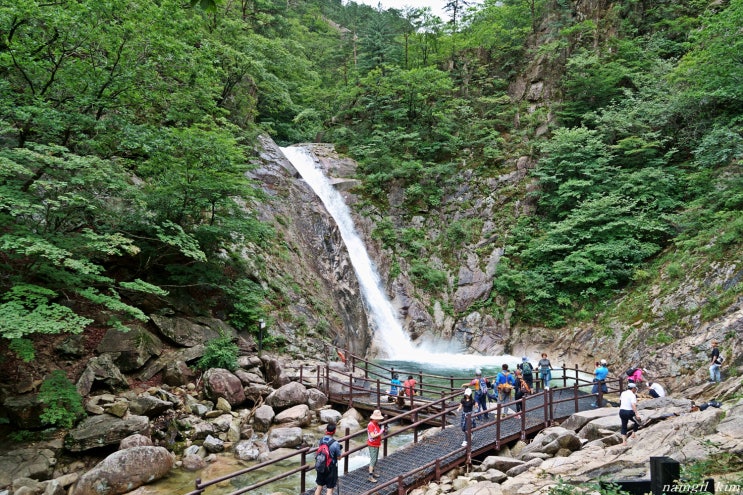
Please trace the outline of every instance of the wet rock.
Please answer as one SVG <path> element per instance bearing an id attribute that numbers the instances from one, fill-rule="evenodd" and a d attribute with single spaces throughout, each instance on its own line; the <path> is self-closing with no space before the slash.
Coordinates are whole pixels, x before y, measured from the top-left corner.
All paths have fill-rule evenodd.
<path id="1" fill-rule="evenodd" d="M 166 475 L 174 465 L 174 458 L 165 448 L 161 447 L 140 446 L 118 451 L 108 456 L 91 470 L 83 475 L 73 489 L 72 495 L 116 495 L 125 493 L 133 490 L 144 484 L 154 481 Z"/>
<path id="2" fill-rule="evenodd" d="M 266 404 L 274 408 L 274 410 L 281 410 L 298 405 L 307 403 L 308 393 L 305 386 L 296 382 L 290 382 L 271 393 L 266 400 Z"/>
<path id="3" fill-rule="evenodd" d="M 208 370 L 204 375 L 204 379 L 205 391 L 209 399 L 216 400 L 220 397 L 224 398 L 233 407 L 242 404 L 245 400 L 245 393 L 241 382 L 235 375 L 228 370 L 220 368 L 213 368 Z"/>
<path id="4" fill-rule="evenodd" d="M 66 435 L 64 445 L 67 450 L 74 452 L 78 452 L 109 445 L 117 445 L 123 439 L 135 433 L 147 434 L 149 430 L 149 419 L 145 416 L 131 415 L 123 419 L 104 414 L 99 416 L 90 417 L 84 420 Z"/>

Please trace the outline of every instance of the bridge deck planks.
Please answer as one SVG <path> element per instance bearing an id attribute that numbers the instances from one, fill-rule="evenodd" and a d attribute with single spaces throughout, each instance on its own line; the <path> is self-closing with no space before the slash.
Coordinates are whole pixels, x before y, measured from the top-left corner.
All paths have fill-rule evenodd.
<path id="1" fill-rule="evenodd" d="M 459 427 L 459 416 L 452 421 L 457 425 L 445 429 L 423 439 L 417 443 L 402 448 L 384 458 L 380 458 L 377 464 L 380 474 L 378 483 L 369 483 L 367 466 L 363 466 L 340 477 L 336 495 L 358 495 L 372 490 L 379 495 L 392 495 L 398 491 L 397 482 L 385 487 L 381 485 L 430 462 L 440 459 L 442 466 L 462 463 L 466 457 L 466 450 L 460 445 L 464 439 L 464 434 Z M 495 450 L 496 425 L 491 413 L 489 422 L 478 423 L 478 426 L 488 424 L 488 426 L 474 432 L 471 447 L 473 457 Z M 501 445 L 520 438 L 521 434 L 521 419 L 516 417 L 507 417 L 501 424 Z M 544 416 L 541 409 L 526 413 L 526 431 L 530 433 L 540 430 L 544 427 Z M 434 467 L 403 479 L 406 489 L 416 486 L 432 478 Z M 554 418 L 566 418 L 575 412 L 575 405 L 573 401 L 555 405 Z M 589 410 L 595 397 L 588 395 L 579 397 L 579 411 Z M 535 407 L 537 397 L 527 398 L 527 408 Z M 308 476 L 308 482 L 314 485 L 314 476 Z M 313 486 L 305 495 L 310 495 L 315 492 Z M 376 407 L 376 401 L 365 405 Z M 555 399 L 560 399 L 560 392 L 556 392 Z M 567 390 L 566 394 L 573 395 Z"/>

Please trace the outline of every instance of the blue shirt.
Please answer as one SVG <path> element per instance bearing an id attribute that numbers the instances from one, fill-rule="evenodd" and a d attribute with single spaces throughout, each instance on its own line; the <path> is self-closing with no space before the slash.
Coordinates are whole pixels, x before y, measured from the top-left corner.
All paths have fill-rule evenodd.
<path id="1" fill-rule="evenodd" d="M 399 388 L 397 388 L 402 386 L 402 382 L 398 379 L 393 379 L 391 381 L 390 395 L 397 395 L 398 393 Z"/>
<path id="2" fill-rule="evenodd" d="M 609 370 L 608 369 L 605 365 L 600 365 L 600 366 L 596 368 L 594 374 L 596 379 L 600 381 L 604 380 L 607 378 Z"/>
<path id="3" fill-rule="evenodd" d="M 503 372 L 499 372 L 497 376 L 496 383 L 498 385 L 499 385 L 507 383 L 513 385 L 515 385 L 515 380 L 514 375 L 510 373 L 506 376 Z"/>

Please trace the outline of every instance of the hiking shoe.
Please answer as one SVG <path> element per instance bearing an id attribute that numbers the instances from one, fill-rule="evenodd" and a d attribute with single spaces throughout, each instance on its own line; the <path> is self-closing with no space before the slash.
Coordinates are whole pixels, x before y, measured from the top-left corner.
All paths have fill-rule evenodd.
<path id="1" fill-rule="evenodd" d="M 370 475 L 373 477 L 378 479 L 380 476 L 380 472 L 376 470 Z"/>
<path id="2" fill-rule="evenodd" d="M 466 447 L 467 445 L 467 441 L 463 441 L 461 445 L 461 446 Z"/>
<path id="3" fill-rule="evenodd" d="M 373 483 L 377 483 L 378 480 L 377 479 L 372 476 L 374 475 L 370 475 L 368 479 L 369 482 Z"/>

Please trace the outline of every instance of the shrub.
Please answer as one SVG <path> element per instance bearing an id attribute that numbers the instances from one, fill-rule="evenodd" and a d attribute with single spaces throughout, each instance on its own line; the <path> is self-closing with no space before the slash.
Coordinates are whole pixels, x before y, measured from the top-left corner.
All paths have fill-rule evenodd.
<path id="1" fill-rule="evenodd" d="M 65 428 L 71 428 L 80 419 L 85 416 L 82 398 L 77 391 L 74 385 L 68 380 L 63 371 L 59 370 L 55 370 L 45 379 L 40 388 L 39 399 L 45 406 L 40 418 L 44 424 Z"/>
<path id="2" fill-rule="evenodd" d="M 237 367 L 238 347 L 229 336 L 223 336 L 206 342 L 204 354 L 199 360 L 197 364 L 197 369 L 206 370 L 212 368 L 222 368 L 234 371 Z"/>

